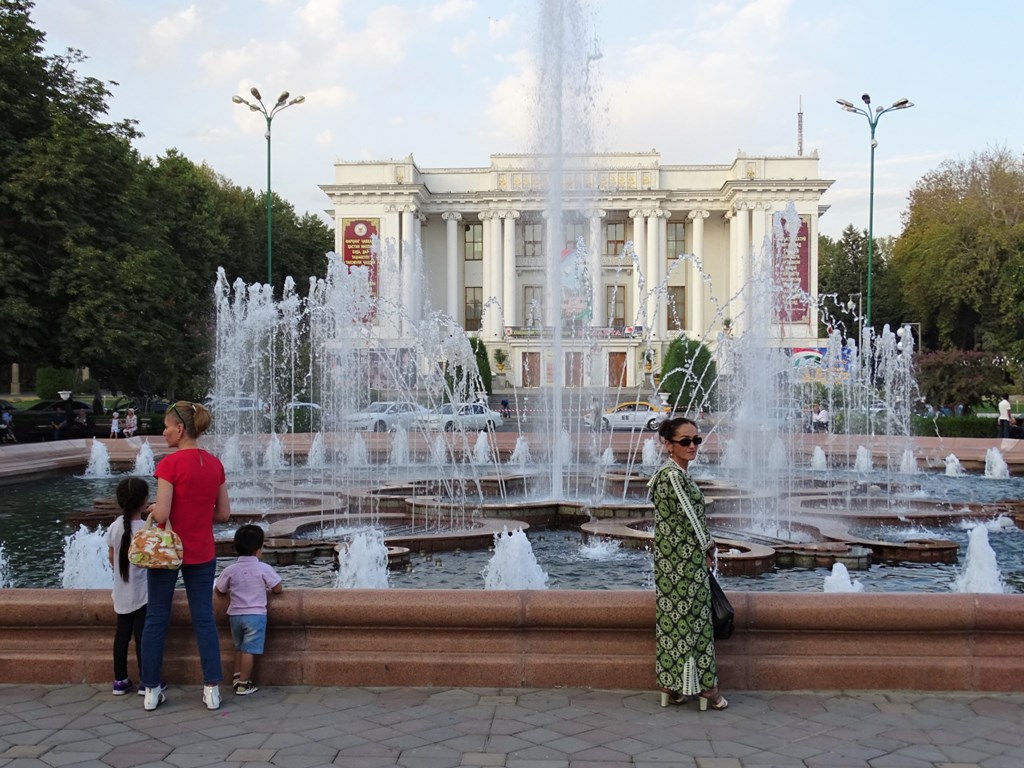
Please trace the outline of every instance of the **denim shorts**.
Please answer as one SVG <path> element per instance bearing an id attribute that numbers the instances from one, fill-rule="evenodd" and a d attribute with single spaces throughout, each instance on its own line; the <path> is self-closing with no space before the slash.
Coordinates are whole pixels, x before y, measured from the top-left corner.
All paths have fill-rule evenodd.
<path id="1" fill-rule="evenodd" d="M 267 621 L 267 616 L 263 614 L 253 614 L 251 615 L 232 615 L 228 616 L 233 641 L 236 650 L 253 655 L 261 655 L 264 649 Z"/>

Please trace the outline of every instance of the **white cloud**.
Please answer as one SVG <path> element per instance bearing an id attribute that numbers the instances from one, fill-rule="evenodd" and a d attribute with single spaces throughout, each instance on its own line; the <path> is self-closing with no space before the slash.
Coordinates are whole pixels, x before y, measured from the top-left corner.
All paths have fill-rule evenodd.
<path id="1" fill-rule="evenodd" d="M 488 35 L 493 40 L 505 37 L 511 29 L 514 23 L 515 16 L 507 16 L 505 17 L 488 19 Z"/>
<path id="2" fill-rule="evenodd" d="M 315 136 L 314 141 L 319 146 L 327 147 L 331 146 L 334 142 L 333 134 L 329 128 L 325 128 Z"/>
<path id="3" fill-rule="evenodd" d="M 455 37 L 452 41 L 450 48 L 453 55 L 459 58 L 463 58 L 473 51 L 478 38 L 475 31 L 471 31 L 460 37 Z"/>
<path id="4" fill-rule="evenodd" d="M 308 0 L 303 7 L 296 11 L 295 15 L 300 32 L 321 40 L 327 40 L 342 34 L 344 29 L 344 19 L 342 15 L 343 0 Z"/>
<path id="5" fill-rule="evenodd" d="M 152 67 L 165 64 L 176 56 L 179 48 L 182 44 L 191 40 L 200 26 L 200 14 L 195 5 L 190 5 L 188 8 L 174 15 L 161 18 L 149 26 L 144 35 L 144 39 L 139 59 L 141 66 Z"/>
<path id="6" fill-rule="evenodd" d="M 455 19 L 468 14 L 475 10 L 477 3 L 472 0 L 446 0 L 443 2 L 434 6 L 429 10 L 429 14 L 432 21 L 437 22 L 443 22 L 451 19 Z"/>

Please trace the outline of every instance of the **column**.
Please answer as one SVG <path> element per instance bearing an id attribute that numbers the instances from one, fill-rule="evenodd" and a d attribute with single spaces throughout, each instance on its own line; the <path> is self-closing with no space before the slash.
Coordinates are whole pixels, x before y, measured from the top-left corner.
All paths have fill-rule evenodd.
<path id="1" fill-rule="evenodd" d="M 687 304 L 689 308 L 688 328 L 696 338 L 704 337 L 706 330 L 704 323 L 704 282 L 702 274 L 704 267 L 704 221 L 709 215 L 709 211 L 702 209 L 691 210 L 687 217 L 692 221 L 692 244 L 691 249 L 693 257 L 687 279 Z"/>
<path id="2" fill-rule="evenodd" d="M 644 309 L 644 297 L 647 289 L 645 259 L 646 254 L 645 239 L 645 212 L 641 209 L 633 209 L 629 211 L 629 215 L 633 222 L 633 236 L 632 240 L 634 249 L 632 287 L 632 307 L 626 311 L 631 313 L 626 316 L 634 318 L 628 324 L 640 324 L 647 325 Z"/>
<path id="3" fill-rule="evenodd" d="M 492 301 L 492 308 L 488 316 L 490 321 L 487 325 L 487 338 L 492 340 L 499 338 L 502 334 L 502 324 L 501 304 L 503 297 L 503 275 L 502 230 L 501 219 L 502 213 L 496 211 L 492 213 L 491 238 L 491 253 L 492 267 L 490 273 L 491 281 L 490 288 L 485 291 L 485 301 Z"/>
<path id="4" fill-rule="evenodd" d="M 749 203 L 739 202 L 735 204 L 736 213 L 733 223 L 736 228 L 737 288 L 734 292 L 737 304 L 733 319 L 738 332 L 742 333 L 749 328 L 750 318 L 748 312 L 749 307 L 750 265 Z"/>
<path id="5" fill-rule="evenodd" d="M 601 327 L 607 325 L 607 309 L 603 277 L 602 259 L 603 243 L 601 236 L 601 221 L 606 215 L 606 211 L 599 209 L 592 209 L 587 211 L 589 227 L 590 259 L 589 270 L 591 274 L 592 305 L 591 309 L 592 313 L 591 323 L 592 327 Z"/>
<path id="6" fill-rule="evenodd" d="M 411 336 L 415 302 L 414 297 L 417 279 L 414 255 L 415 244 L 414 239 L 414 218 L 415 210 L 413 206 L 406 205 L 401 209 L 400 267 L 402 278 L 402 289 L 401 324 L 403 337 Z"/>
<path id="7" fill-rule="evenodd" d="M 502 300 L 504 320 L 504 326 L 520 326 L 520 317 L 517 292 L 516 265 L 516 223 L 520 216 L 520 211 L 510 211 L 503 212 L 503 247 L 502 251 L 503 267 L 503 296 Z"/>
<path id="8" fill-rule="evenodd" d="M 17 363 L 11 363 L 11 371 L 10 394 L 13 395 L 21 395 L 20 384 L 20 365 Z"/>
<path id="9" fill-rule="evenodd" d="M 481 283 L 482 287 L 482 315 L 480 332 L 481 336 L 486 336 L 491 316 L 497 311 L 492 307 L 488 306 L 489 294 L 493 280 L 491 272 L 494 268 L 491 252 L 493 245 L 491 234 L 493 212 L 489 211 L 483 211 L 478 214 L 482 224 L 482 244 L 483 248 L 481 269 L 482 273 Z"/>
<path id="10" fill-rule="evenodd" d="M 446 298 L 446 312 L 458 323 L 461 314 L 459 297 L 463 292 L 464 278 L 458 260 L 458 246 L 459 224 L 462 218 L 460 213 L 455 211 L 447 211 L 442 214 L 442 218 L 446 223 L 446 271 L 447 275 Z"/>
<path id="11" fill-rule="evenodd" d="M 413 286 L 412 320 L 418 325 L 422 320 L 423 307 L 424 303 L 423 297 L 426 284 L 426 271 L 424 263 L 425 255 L 424 255 L 422 230 L 426 222 L 426 216 L 422 213 L 416 212 L 414 216 L 414 223 L 413 228 L 414 234 L 413 251 L 412 249 L 415 279 Z"/>
<path id="12" fill-rule="evenodd" d="M 659 321 L 658 308 L 660 304 L 658 294 L 660 283 L 658 264 L 661 258 L 660 253 L 661 244 L 658 238 L 658 218 L 660 214 L 660 209 L 648 210 L 646 240 L 647 253 L 646 264 L 646 301 L 647 305 L 645 326 L 650 329 L 651 338 L 656 337 Z"/>

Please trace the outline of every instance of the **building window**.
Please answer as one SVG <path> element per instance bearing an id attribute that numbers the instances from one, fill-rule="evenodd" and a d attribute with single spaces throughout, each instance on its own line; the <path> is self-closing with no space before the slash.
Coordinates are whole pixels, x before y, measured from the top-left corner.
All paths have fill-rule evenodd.
<path id="1" fill-rule="evenodd" d="M 542 327 L 544 315 L 543 308 L 544 289 L 543 286 L 524 286 L 523 291 L 523 311 L 524 325 L 527 327 Z"/>
<path id="2" fill-rule="evenodd" d="M 522 246 L 517 255 L 528 257 L 540 257 L 543 255 L 544 247 L 543 239 L 544 235 L 543 228 L 543 224 L 537 223 L 525 223 L 523 226 Z M 520 247 L 518 238 L 517 240 L 517 251 Z"/>
<path id="3" fill-rule="evenodd" d="M 465 224 L 465 261 L 472 261 L 482 260 L 483 246 L 483 225 L 480 223 Z"/>
<path id="4" fill-rule="evenodd" d="M 483 291 L 482 287 L 465 287 L 465 330 L 469 332 L 481 330 L 482 304 Z"/>
<path id="5" fill-rule="evenodd" d="M 623 253 L 625 244 L 625 222 L 609 222 L 605 228 L 604 256 L 613 257 L 617 257 Z"/>
<path id="6" fill-rule="evenodd" d="M 666 229 L 667 237 L 667 249 L 666 253 L 669 261 L 674 260 L 680 255 L 685 253 L 684 232 L 684 224 L 680 222 L 669 222 Z"/>
<path id="7" fill-rule="evenodd" d="M 588 227 L 587 222 L 568 222 L 565 228 L 565 248 L 571 250 L 575 251 L 577 246 L 578 238 L 583 237 L 584 247 L 588 247 L 587 241 Z"/>
<path id="8" fill-rule="evenodd" d="M 669 329 L 678 329 L 682 330 L 686 328 L 686 286 L 668 286 L 667 302 L 668 322 Z"/>
<path id="9" fill-rule="evenodd" d="M 625 298 L 626 290 L 624 286 L 619 285 L 605 286 L 606 302 L 608 324 L 612 327 L 621 328 L 625 326 Z"/>

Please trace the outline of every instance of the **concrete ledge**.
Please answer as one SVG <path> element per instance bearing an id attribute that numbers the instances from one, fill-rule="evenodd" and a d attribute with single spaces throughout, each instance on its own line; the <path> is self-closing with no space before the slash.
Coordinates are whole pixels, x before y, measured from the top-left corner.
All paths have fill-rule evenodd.
<path id="1" fill-rule="evenodd" d="M 272 601 L 266 656 L 258 662 L 258 680 L 267 685 L 425 686 L 654 688 L 653 593 L 632 591 L 565 591 L 291 590 Z M 737 614 L 737 633 L 718 647 L 722 687 L 741 690 L 872 689 L 1015 691 L 1024 690 L 1024 595 L 729 593 Z M 114 615 L 106 590 L 0 590 L 0 680 L 10 683 L 99 683 L 110 681 Z M 177 595 L 165 659 L 165 676 L 174 683 L 198 683 L 201 675 L 183 593 Z M 226 677 L 230 674 L 231 646 L 222 604 L 219 609 Z"/>

